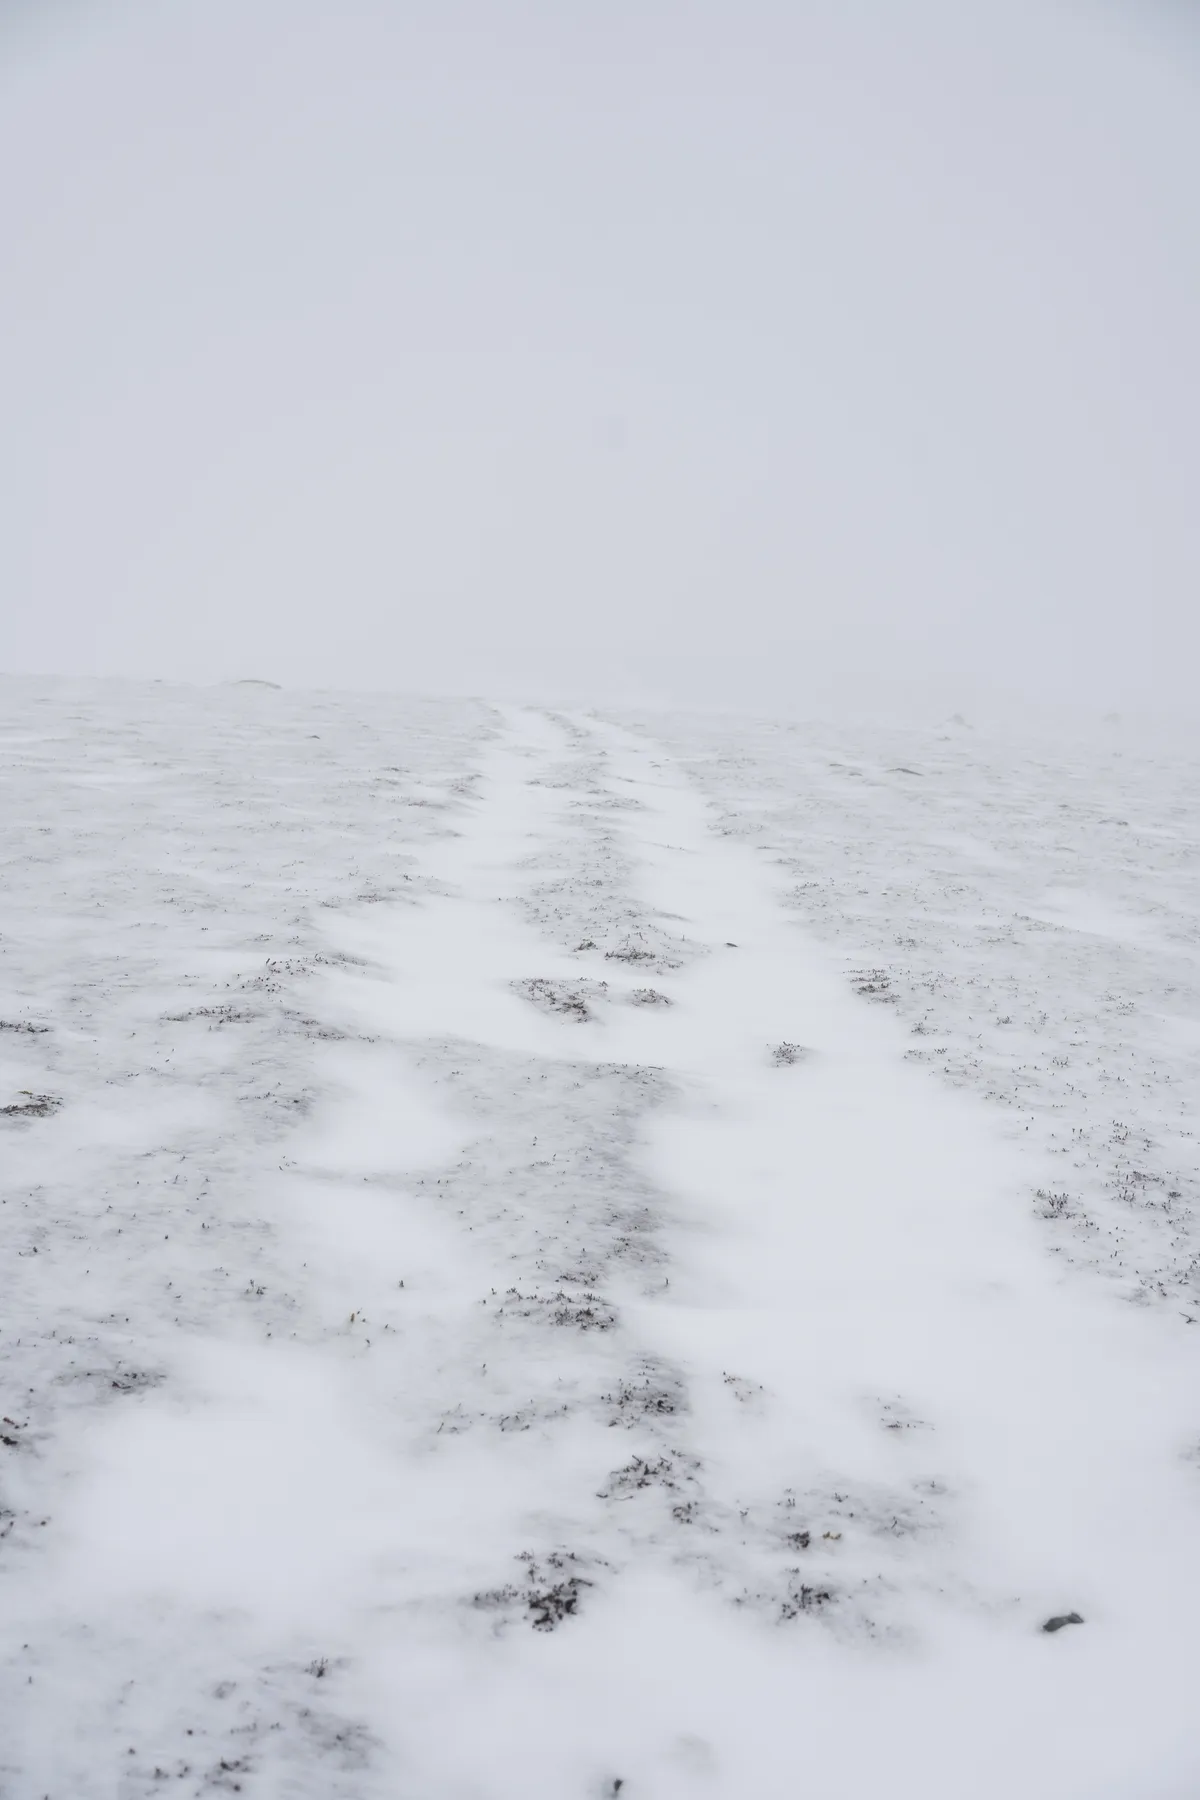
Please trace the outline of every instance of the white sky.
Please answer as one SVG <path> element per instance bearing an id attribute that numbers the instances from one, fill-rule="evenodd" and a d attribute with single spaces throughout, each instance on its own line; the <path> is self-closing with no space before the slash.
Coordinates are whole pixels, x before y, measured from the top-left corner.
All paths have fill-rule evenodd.
<path id="1" fill-rule="evenodd" d="M 882 695 L 919 684 L 1120 706 L 1189 704 L 1200 637 L 1200 49 L 1170 9 L 1035 5 L 1019 0 L 607 0 L 555 5 L 517 0 L 125 0 L 41 1 L 0 29 L 0 667 L 209 680 L 252 673 L 295 684 L 633 689 L 722 699 Z"/>

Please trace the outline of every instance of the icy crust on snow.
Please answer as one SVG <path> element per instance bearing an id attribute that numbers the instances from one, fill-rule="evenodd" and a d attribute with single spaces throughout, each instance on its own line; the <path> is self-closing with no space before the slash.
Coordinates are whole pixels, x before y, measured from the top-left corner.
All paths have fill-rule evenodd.
<path id="1" fill-rule="evenodd" d="M 907 1056 L 999 1108 L 1032 1154 L 1031 1201 L 1058 1254 L 1106 1270 L 1131 1297 L 1200 1306 L 1200 1164 L 1195 1133 L 1200 1077 L 1200 753 L 1125 743 L 1119 725 L 1090 741 L 1032 743 L 955 722 L 929 730 L 657 716 L 636 721 L 651 741 L 670 746 L 712 803 L 716 828 L 754 845 L 778 875 L 781 900 L 843 960 L 847 978 L 867 1003 L 893 1007 L 915 1040 Z"/>

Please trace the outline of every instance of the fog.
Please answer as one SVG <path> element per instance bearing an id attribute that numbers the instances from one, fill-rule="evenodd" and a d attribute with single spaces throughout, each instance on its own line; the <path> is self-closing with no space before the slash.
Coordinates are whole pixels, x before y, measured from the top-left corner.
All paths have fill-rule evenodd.
<path id="1" fill-rule="evenodd" d="M 623 0 L 588 5 L 190 0 L 158 5 L 99 1 L 9 9 L 0 40 L 1 666 L 8 670 L 213 681 L 249 675 L 300 685 L 652 698 L 777 706 L 1013 703 L 1180 712 L 1189 706 L 1200 639 L 1200 55 L 1183 9 L 848 0 Z"/>

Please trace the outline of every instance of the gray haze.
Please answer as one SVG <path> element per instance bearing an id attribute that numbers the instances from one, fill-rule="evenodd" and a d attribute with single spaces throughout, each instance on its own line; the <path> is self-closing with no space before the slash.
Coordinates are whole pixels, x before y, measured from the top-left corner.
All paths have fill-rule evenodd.
<path id="1" fill-rule="evenodd" d="M 557 6 L 516 0 L 180 0 L 9 7 L 0 40 L 3 668 L 212 681 L 250 673 L 293 684 L 529 690 L 806 704 L 919 692 L 1178 710 L 1189 705 L 1200 641 L 1200 64 L 1186 8 L 819 0 L 627 0 Z"/>

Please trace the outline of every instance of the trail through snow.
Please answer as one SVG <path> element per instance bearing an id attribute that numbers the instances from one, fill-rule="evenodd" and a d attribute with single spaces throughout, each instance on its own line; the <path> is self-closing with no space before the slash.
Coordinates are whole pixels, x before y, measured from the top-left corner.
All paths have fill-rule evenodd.
<path id="1" fill-rule="evenodd" d="M 81 1415 L 26 1480 L 54 1500 L 53 1534 L 9 1574 L 13 1702 L 21 1717 L 7 1759 L 12 1800 L 182 1792 L 442 1800 L 773 1798 L 1181 1799 L 1200 1783 L 1193 1689 L 1200 1627 L 1195 1342 L 1176 1315 L 1134 1309 L 1051 1258 L 1021 1198 L 1029 1171 L 976 1099 L 931 1082 L 894 1016 L 865 1004 L 782 904 L 771 868 L 749 846 L 717 833 L 702 797 L 654 742 L 594 719 L 509 711 L 443 835 L 423 843 L 413 901 L 329 910 L 304 1005 L 319 1024 L 303 1042 L 310 1107 L 254 1164 L 255 1235 L 264 1247 L 243 1321 L 160 1322 L 142 1356 L 166 1374 L 114 1410 Z M 1075 1611 L 1084 1623 L 1046 1634 L 1044 1620 Z"/>

